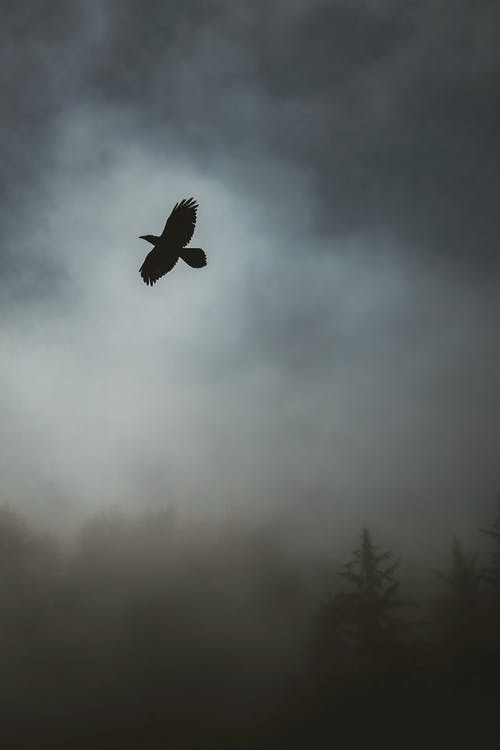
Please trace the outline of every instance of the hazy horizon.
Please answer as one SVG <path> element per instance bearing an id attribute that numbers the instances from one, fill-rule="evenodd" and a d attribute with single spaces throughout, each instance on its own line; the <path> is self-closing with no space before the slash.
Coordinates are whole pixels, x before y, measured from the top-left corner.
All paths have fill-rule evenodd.
<path id="1" fill-rule="evenodd" d="M 314 551 L 356 534 L 363 524 L 374 528 L 388 545 L 397 538 L 410 555 L 431 554 L 455 533 L 473 545 L 477 528 L 488 520 L 498 488 L 500 354 L 498 348 L 500 269 L 498 261 L 498 108 L 494 95 L 499 74 L 498 13 L 489 3 L 424 3 L 402 7 L 395 2 L 227 3 L 148 4 L 74 1 L 6 5 L 2 49 L 4 99 L 2 204 L 1 343 L 2 347 L 1 498 L 46 527 L 62 532 L 105 506 L 140 508 L 171 502 L 183 513 L 222 516 L 231 512 L 278 527 Z M 174 203 L 192 195 L 200 204 L 194 241 L 208 253 L 208 267 L 199 271 L 179 267 L 149 290 L 137 274 L 147 248 L 138 235 L 159 232 Z"/>

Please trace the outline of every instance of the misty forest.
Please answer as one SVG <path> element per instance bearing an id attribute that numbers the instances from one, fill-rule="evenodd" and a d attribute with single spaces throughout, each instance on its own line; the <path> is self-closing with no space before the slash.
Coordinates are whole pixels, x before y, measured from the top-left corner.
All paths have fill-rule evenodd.
<path id="1" fill-rule="evenodd" d="M 7 505 L 0 511 L 1 617 L 1 655 L 4 673 L 1 689 L 3 747 L 226 747 L 230 748 L 347 746 L 363 747 L 376 736 L 387 746 L 403 741 L 405 746 L 451 747 L 495 736 L 500 688 L 500 497 L 496 514 L 477 534 L 483 553 L 466 550 L 457 538 L 442 541 L 448 548 L 446 569 L 426 571 L 427 589 L 418 593 L 399 584 L 404 564 L 393 551 L 380 548 L 367 527 L 361 530 L 350 558 L 337 567 L 329 556 L 311 562 L 290 554 L 270 527 L 250 527 L 231 519 L 215 524 L 180 519 L 171 506 L 132 516 L 117 510 L 100 513 L 81 528 L 76 545 L 64 548 L 46 534 L 35 531 Z"/>
<path id="2" fill-rule="evenodd" d="M 455 0 L 0 0 L 0 750 L 324 750 L 500 748 L 500 253 L 500 2 Z"/>

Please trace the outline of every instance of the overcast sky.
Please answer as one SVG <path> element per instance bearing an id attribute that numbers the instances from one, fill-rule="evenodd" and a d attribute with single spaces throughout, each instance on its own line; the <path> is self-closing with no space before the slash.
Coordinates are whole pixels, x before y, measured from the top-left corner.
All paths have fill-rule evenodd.
<path id="1" fill-rule="evenodd" d="M 466 538 L 491 519 L 500 482 L 500 368 L 499 159 L 500 9 L 494 2 L 373 0 L 231 1 L 8 0 L 2 4 L 1 81 L 0 464 L 3 498 L 57 527 L 104 504 L 146 505 L 169 500 L 188 511 L 240 512 L 271 520 L 312 545 L 325 545 L 332 531 L 351 536 L 365 522 L 390 542 L 398 533 L 414 552 L 425 542 L 438 545 L 454 532 Z M 180 266 L 150 289 L 137 274 L 148 247 L 137 235 L 160 232 L 174 202 L 193 195 L 200 203 L 193 243 L 206 249 L 209 266 L 201 271 Z"/>

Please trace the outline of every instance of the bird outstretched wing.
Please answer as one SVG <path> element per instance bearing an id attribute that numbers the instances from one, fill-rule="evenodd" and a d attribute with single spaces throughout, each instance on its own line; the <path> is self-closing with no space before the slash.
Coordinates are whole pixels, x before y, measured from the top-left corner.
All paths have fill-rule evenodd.
<path id="1" fill-rule="evenodd" d="M 161 238 L 179 247 L 185 247 L 189 242 L 193 236 L 196 220 L 196 215 L 198 204 L 193 198 L 183 200 L 179 203 L 175 205 L 165 225 Z"/>
<path id="2" fill-rule="evenodd" d="M 160 278 L 171 270 L 175 265 L 178 259 L 177 255 L 162 253 L 160 253 L 154 248 L 146 257 L 143 264 L 140 269 L 140 274 L 145 283 L 152 286 Z"/>

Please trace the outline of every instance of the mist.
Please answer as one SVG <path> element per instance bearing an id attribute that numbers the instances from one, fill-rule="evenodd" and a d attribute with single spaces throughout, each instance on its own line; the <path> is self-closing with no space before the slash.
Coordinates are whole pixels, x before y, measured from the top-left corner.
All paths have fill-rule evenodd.
<path id="1" fill-rule="evenodd" d="M 418 258 L 405 258 L 390 242 L 361 236 L 327 241 L 310 232 L 314 208 L 305 183 L 300 215 L 293 211 L 296 196 L 285 198 L 286 184 L 298 176 L 279 165 L 259 204 L 252 189 L 214 171 L 212 175 L 172 147 L 160 158 L 116 135 L 116 119 L 91 112 L 71 112 L 53 136 L 52 168 L 33 212 L 23 225 L 23 245 L 38 249 L 39 260 L 54 268 L 43 284 L 32 279 L 29 265 L 11 280 L 12 309 L 3 317 L 4 444 L 12 446 L 4 455 L 4 498 L 30 508 L 39 519 L 63 525 L 105 505 L 146 505 L 166 499 L 183 507 L 230 508 L 266 517 L 282 514 L 285 523 L 300 524 L 300 517 L 320 512 L 319 535 L 325 516 L 354 525 L 387 514 L 390 528 L 416 536 L 415 520 L 427 536 L 425 513 L 442 514 L 443 529 L 449 527 L 449 504 L 453 502 L 458 532 L 485 511 L 470 502 L 476 492 L 489 501 L 496 487 L 492 459 L 495 436 L 494 396 L 498 373 L 494 350 L 498 309 L 497 286 L 490 278 L 477 289 L 447 260 L 428 264 Z M 194 182 L 201 207 L 197 241 L 211 251 L 211 267 L 203 275 L 176 268 L 177 280 L 162 294 L 150 293 L 137 283 L 136 272 L 143 250 L 137 235 L 162 226 L 166 194 L 187 194 Z M 37 290 L 21 306 L 18 290 L 33 285 Z M 293 208 L 285 223 L 284 203 Z"/>
<path id="2" fill-rule="evenodd" d="M 0 411 L 1 506 L 31 539 L 48 540 L 50 564 L 41 599 L 58 600 L 36 647 L 62 666 L 66 658 L 47 644 L 54 620 L 80 680 L 95 684 L 97 666 L 84 677 L 75 661 L 78 645 L 62 599 L 73 597 L 86 620 L 94 660 L 114 633 L 92 592 L 102 578 L 101 599 L 110 599 L 116 616 L 143 606 L 155 638 L 168 610 L 189 636 L 179 647 L 178 675 L 190 649 L 220 649 L 221 659 L 233 660 L 241 708 L 253 659 L 253 701 L 261 679 L 271 693 L 278 682 L 285 705 L 306 674 L 315 619 L 364 528 L 402 560 L 401 582 L 426 610 L 437 588 L 431 569 L 447 567 L 454 538 L 483 565 L 490 551 L 484 534 L 498 490 L 500 268 L 498 262 L 498 143 L 499 13 L 490 4 L 365 2 L 253 3 L 191 0 L 186 3 L 53 1 L 4 4 L 1 52 L 2 119 L 0 200 Z M 137 273 L 149 247 L 138 236 L 161 231 L 174 204 L 192 195 L 200 204 L 193 242 L 207 252 L 208 266 L 198 271 L 181 264 L 150 290 Z M 285 571 L 291 588 L 266 621 L 254 593 Z M 116 572 L 126 594 L 114 601 L 115 580 L 85 550 L 86 533 Z M 210 591 L 220 575 L 219 617 L 198 642 L 194 623 L 211 617 Z M 154 542 L 145 527 L 169 516 L 162 542 Z M 27 619 L 41 617 L 39 598 L 26 594 Z M 193 565 L 207 568 L 203 585 L 191 583 Z M 267 724 L 262 715 L 254 727 L 260 745 Z M 241 588 L 242 615 L 236 623 L 233 602 Z M 282 635 L 292 611 L 295 620 L 281 649 Z M 206 694 L 224 678 L 215 666 L 211 682 Z M 162 548 L 152 563 L 149 544 Z M 152 682 L 145 692 L 161 702 Z M 16 711 L 28 704 L 21 689 Z M 127 670 L 126 649 L 117 660 Z M 202 672 L 192 660 L 193 680 Z"/>

